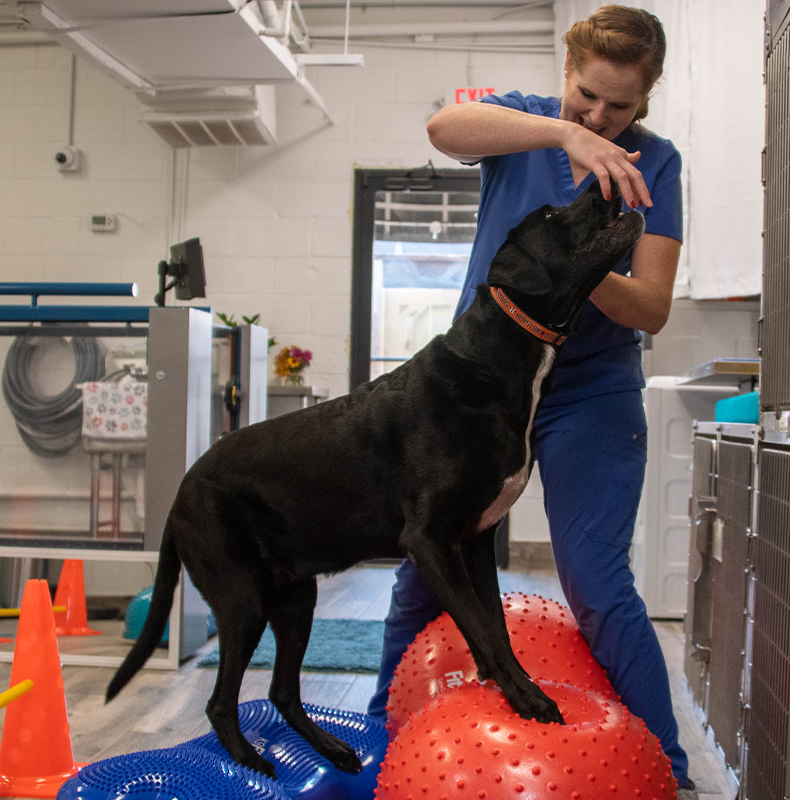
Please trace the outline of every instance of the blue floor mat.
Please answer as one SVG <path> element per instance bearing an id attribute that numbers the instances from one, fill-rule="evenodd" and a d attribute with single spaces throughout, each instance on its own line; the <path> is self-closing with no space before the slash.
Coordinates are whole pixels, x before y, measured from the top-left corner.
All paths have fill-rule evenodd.
<path id="1" fill-rule="evenodd" d="M 378 673 L 382 649 L 384 622 L 379 620 L 315 619 L 302 669 L 309 671 L 320 671 L 370 673 Z M 276 646 L 271 631 L 267 628 L 250 662 L 249 668 L 272 669 Z M 219 662 L 219 646 L 198 661 L 198 667 L 215 668 Z"/>

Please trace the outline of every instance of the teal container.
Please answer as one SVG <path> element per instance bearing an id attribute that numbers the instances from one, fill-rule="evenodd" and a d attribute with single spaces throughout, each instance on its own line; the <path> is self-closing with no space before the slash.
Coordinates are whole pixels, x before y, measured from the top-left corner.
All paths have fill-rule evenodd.
<path id="1" fill-rule="evenodd" d="M 149 586 L 137 594 L 130 602 L 125 617 L 125 624 L 122 638 L 135 640 L 138 638 L 150 608 L 153 586 Z M 209 612 L 206 621 L 208 638 L 216 633 L 216 625 L 213 613 Z M 159 646 L 167 645 L 169 641 L 169 622 L 168 622 Z"/>
<path id="2" fill-rule="evenodd" d="M 138 638 L 149 611 L 153 589 L 153 586 L 149 586 L 133 597 L 129 604 L 125 617 L 125 624 L 122 638 L 135 640 Z M 160 642 L 160 646 L 166 645 L 169 641 L 169 623 L 168 621 L 163 636 Z"/>
<path id="3" fill-rule="evenodd" d="M 760 416 L 759 409 L 759 394 L 756 390 L 748 393 L 726 398 L 717 402 L 715 408 L 715 421 L 725 423 L 741 423 L 758 424 Z"/>

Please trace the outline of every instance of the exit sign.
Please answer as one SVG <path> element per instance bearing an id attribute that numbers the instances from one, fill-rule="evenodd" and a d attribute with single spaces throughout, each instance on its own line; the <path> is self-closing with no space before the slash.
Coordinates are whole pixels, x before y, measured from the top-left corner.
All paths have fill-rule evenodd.
<path id="1" fill-rule="evenodd" d="M 458 104 L 478 100 L 489 95 L 495 94 L 495 87 L 458 87 L 450 91 L 450 103 Z"/>

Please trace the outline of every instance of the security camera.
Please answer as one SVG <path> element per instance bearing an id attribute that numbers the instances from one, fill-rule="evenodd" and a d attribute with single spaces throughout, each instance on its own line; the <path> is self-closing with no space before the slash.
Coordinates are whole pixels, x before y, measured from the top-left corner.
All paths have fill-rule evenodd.
<path id="1" fill-rule="evenodd" d="M 66 146 L 61 148 L 56 152 L 54 157 L 56 168 L 60 171 L 75 171 L 79 170 L 80 164 L 80 151 L 76 148 L 70 146 Z"/>

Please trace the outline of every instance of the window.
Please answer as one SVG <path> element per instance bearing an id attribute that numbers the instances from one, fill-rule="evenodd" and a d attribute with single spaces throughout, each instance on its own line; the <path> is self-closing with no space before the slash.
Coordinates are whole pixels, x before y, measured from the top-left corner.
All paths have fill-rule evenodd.
<path id="1" fill-rule="evenodd" d="M 450 326 L 466 272 L 475 231 L 479 192 L 479 173 L 470 169 L 437 171 L 430 165 L 417 170 L 357 170 L 355 174 L 355 197 L 352 293 L 351 388 L 381 375 L 407 360 L 437 334 L 442 333 Z"/>

